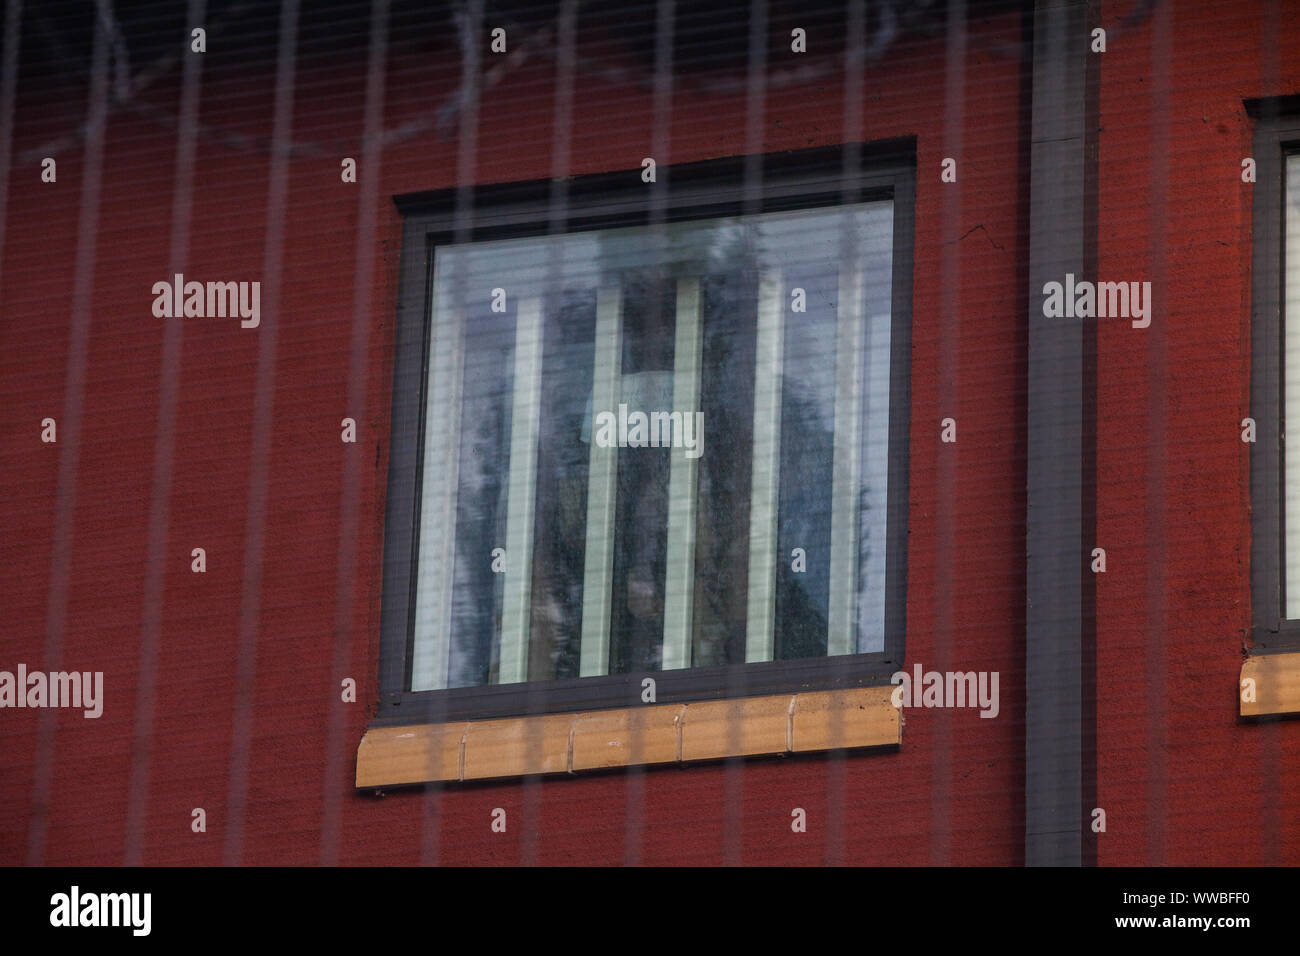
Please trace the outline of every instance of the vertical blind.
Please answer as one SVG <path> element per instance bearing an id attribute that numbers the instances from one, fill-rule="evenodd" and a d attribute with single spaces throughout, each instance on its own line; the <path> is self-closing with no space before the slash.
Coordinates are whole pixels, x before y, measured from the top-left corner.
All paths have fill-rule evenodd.
<path id="1" fill-rule="evenodd" d="M 422 690 L 881 651 L 884 645 L 893 204 L 880 201 L 787 212 L 438 247 L 434 254 L 411 690 Z"/>

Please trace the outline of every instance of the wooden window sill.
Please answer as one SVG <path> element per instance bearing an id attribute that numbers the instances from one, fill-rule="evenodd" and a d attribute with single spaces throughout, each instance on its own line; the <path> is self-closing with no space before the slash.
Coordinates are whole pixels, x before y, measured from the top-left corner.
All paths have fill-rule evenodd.
<path id="1" fill-rule="evenodd" d="M 1238 687 L 1238 697 L 1241 717 L 1257 717 L 1275 715 L 1300 714 L 1300 653 L 1285 653 L 1261 654 L 1249 657 L 1243 664 Z M 1254 701 L 1243 700 L 1246 679 L 1254 679 Z"/>
<path id="2" fill-rule="evenodd" d="M 901 744 L 902 723 L 900 711 L 891 704 L 892 685 L 681 704 L 649 705 L 590 712 L 555 714 L 480 721 L 369 727 L 357 750 L 356 788 L 363 789 L 441 781 L 462 781 L 577 772 L 631 766 L 691 762 L 731 757 L 826 751 L 831 749 L 897 747 Z"/>

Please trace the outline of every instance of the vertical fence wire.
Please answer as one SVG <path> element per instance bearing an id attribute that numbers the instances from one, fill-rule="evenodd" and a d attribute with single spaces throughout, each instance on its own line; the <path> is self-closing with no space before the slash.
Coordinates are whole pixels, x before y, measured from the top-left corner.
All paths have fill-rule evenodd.
<path id="1" fill-rule="evenodd" d="M 961 249 L 959 242 L 962 227 L 961 176 L 954 182 L 945 183 L 942 192 L 941 225 L 942 254 L 939 264 L 939 337 L 937 345 L 940 416 L 958 421 L 958 442 L 939 445 L 935 504 L 936 524 L 934 579 L 935 620 L 932 669 L 942 674 L 952 670 L 954 639 L 953 581 L 956 564 L 954 547 L 959 495 L 957 476 L 961 431 L 960 365 Z M 952 710 L 940 707 L 928 716 L 931 726 L 930 865 L 948 865 L 951 861 L 952 797 Z M 966 82 L 967 14 L 965 0 L 949 0 L 947 7 L 944 98 L 943 156 L 961 159 L 963 142 Z M 938 423 L 925 423 L 927 428 L 937 427 Z"/>
<path id="2" fill-rule="evenodd" d="M 1262 864 L 1277 866 L 1283 864 L 1285 832 L 1281 805 L 1282 801 L 1283 770 L 1281 745 L 1282 725 L 1276 721 L 1261 721 L 1254 729 L 1260 732 L 1260 760 L 1261 802 L 1260 811 L 1263 851 Z M 1261 89 L 1269 94 L 1280 89 L 1281 0 L 1267 0 L 1262 18 L 1264 31 L 1260 41 Z M 1275 406 L 1266 413 L 1269 421 L 1282 422 L 1281 396 L 1276 394 L 1270 397 Z M 1286 216 L 1295 215 L 1294 210 L 1287 209 Z M 1285 198 L 1286 189 L 1279 193 Z M 1264 436 L 1265 441 L 1276 440 Z M 1285 365 L 1285 353 L 1281 359 Z"/>
<path id="3" fill-rule="evenodd" d="M 481 50 L 479 40 L 482 30 L 484 7 L 483 0 L 463 0 L 455 9 L 454 18 L 461 49 L 461 70 L 457 106 L 458 131 L 455 181 L 456 195 L 453 217 L 453 241 L 458 244 L 469 241 L 473 227 L 473 191 L 476 180 L 480 92 L 482 84 Z M 421 826 L 421 863 L 434 866 L 439 860 L 441 845 L 443 783 L 434 783 L 426 787 Z M 452 298 L 458 309 L 465 300 L 463 268 L 451 279 L 456 288 Z M 427 719 L 439 721 L 445 717 L 445 713 L 430 712 Z M 430 764 L 437 758 L 430 748 Z"/>
<path id="4" fill-rule="evenodd" d="M 649 156 L 655 161 L 656 182 L 648 185 L 650 192 L 649 231 L 656 248 L 664 248 L 658 240 L 665 220 L 665 190 L 671 188 L 668 171 L 671 161 L 672 108 L 675 84 L 673 55 L 678 11 L 675 0 L 657 0 L 656 4 L 652 90 L 652 112 Z M 631 764 L 625 772 L 624 833 L 624 864 L 639 865 L 643 859 L 646 792 L 645 767 Z M 637 730 L 630 743 L 639 749 L 644 739 Z"/>
<path id="5" fill-rule="evenodd" d="M 860 201 L 861 197 L 857 182 L 861 167 L 865 93 L 865 7 L 860 4 L 849 4 L 845 36 L 843 103 L 841 142 L 843 146 L 841 203 L 847 207 Z M 827 754 L 826 769 L 824 864 L 841 865 L 847 860 L 846 829 L 848 770 L 844 750 L 836 747 Z M 839 232 L 839 275 L 856 268 L 856 257 L 862 253 L 856 241 L 856 229 L 846 214 Z M 842 741 L 846 717 L 843 710 L 834 707 L 829 714 L 830 726 L 829 738 L 832 743 Z M 836 303 L 836 328 L 841 326 L 843 310 L 856 311 L 861 300 L 849 306 L 840 298 Z M 852 401 L 862 402 L 863 376 L 854 377 Z M 838 678 L 846 672 L 847 656 L 832 657 Z M 858 574 L 855 559 L 850 577 L 856 606 Z M 857 312 L 857 320 L 864 328 L 872 318 L 864 312 Z M 850 622 L 848 643 L 853 644 L 857 636 Z M 857 620 L 856 610 L 849 614 L 849 622 Z M 847 356 L 836 354 L 836 363 L 846 360 Z M 855 508 L 852 520 L 856 529 L 858 519 Z M 858 493 L 855 487 L 852 495 L 856 503 Z M 851 646 L 846 652 L 857 650 Z"/>
<path id="6" fill-rule="evenodd" d="M 260 623 L 263 552 L 268 513 L 267 509 L 281 281 L 288 196 L 299 19 L 299 0 L 281 0 L 274 104 L 262 274 L 262 311 L 270 317 L 259 333 L 245 534 L 234 709 L 228 777 L 227 816 L 224 852 L 225 865 L 241 865 L 243 858 L 245 826 L 247 822 L 249 769 L 255 712 L 255 683 Z"/>
<path id="7" fill-rule="evenodd" d="M 571 163 L 572 116 L 575 85 L 575 49 L 579 0 L 561 0 L 556 13 L 555 42 L 555 86 L 552 107 L 552 138 L 550 147 L 551 186 L 548 198 L 547 225 L 548 235 L 558 237 L 566 232 L 568 216 L 568 179 Z M 527 776 L 522 783 L 522 806 L 523 828 L 520 851 L 520 862 L 525 865 L 537 865 L 541 851 L 543 781 L 535 776 Z M 556 307 L 560 307 L 563 291 L 557 279 L 564 275 L 560 244 L 551 243 L 547 259 L 546 280 L 540 293 L 543 309 L 546 305 L 548 292 L 554 292 Z M 526 675 L 529 714 L 547 712 L 547 685 L 532 680 L 532 675 Z M 535 721 L 529 724 L 535 746 L 540 746 L 541 723 Z M 530 451 L 535 464 L 540 453 L 535 441 Z M 531 608 L 524 607 L 525 616 L 531 618 Z M 517 464 L 511 461 L 512 471 Z M 546 325 L 542 315 L 542 329 Z"/>
<path id="8" fill-rule="evenodd" d="M 0 55 L 0 291 L 3 291 L 3 271 L 9 184 L 13 146 L 12 132 L 18 73 L 22 15 L 22 0 L 8 0 L 5 13 L 3 51 Z"/>
<path id="9" fill-rule="evenodd" d="M 1146 860 L 1154 865 L 1166 862 L 1166 822 L 1169 803 L 1168 772 L 1167 640 L 1166 571 L 1168 517 L 1165 496 L 1167 473 L 1167 313 L 1145 330 L 1147 351 L 1147 382 L 1145 487 L 1146 609 L 1145 686 L 1152 690 L 1147 699 L 1145 740 L 1147 771 L 1145 783 L 1146 835 Z M 1151 69 L 1149 173 L 1148 267 L 1153 290 L 1166 290 L 1169 141 L 1170 76 L 1172 61 L 1172 4 L 1162 2 L 1153 13 L 1150 46 Z"/>
<path id="10" fill-rule="evenodd" d="M 44 659 L 48 672 L 61 670 L 73 544 L 79 472 L 81 434 L 100 215 L 104 147 L 109 109 L 109 27 L 104 16 L 96 16 L 82 166 L 82 179 L 73 282 L 72 310 L 62 415 L 55 519 L 52 542 Z M 28 826 L 28 865 L 40 866 L 44 861 L 55 758 L 58 710 L 44 707 L 39 717 L 34 760 L 34 778 Z"/>
<path id="11" fill-rule="evenodd" d="M 169 558 L 167 546 L 184 323 L 175 319 L 164 324 L 155 449 L 152 471 L 135 712 L 133 718 L 131 758 L 123 864 L 135 867 L 143 862 L 150 795 L 155 707 L 166 572 Z M 185 56 L 183 62 L 175 157 L 167 278 L 184 273 L 188 264 L 203 57 Z M 207 0 L 189 0 L 185 24 L 190 26 L 204 22 Z"/>
<path id="12" fill-rule="evenodd" d="M 357 552 L 361 527 L 362 468 L 375 437 L 370 430 L 372 418 L 366 412 L 370 333 L 376 261 L 377 219 L 380 197 L 390 0 L 372 0 L 370 21 L 361 153 L 359 161 L 357 226 L 354 259 L 355 264 L 347 396 L 344 416 L 353 418 L 364 439 L 344 448 L 344 470 L 339 507 L 340 527 L 331 676 L 328 692 L 330 709 L 325 760 L 320 855 L 321 865 L 336 865 L 340 859 L 342 797 L 349 785 L 349 764 L 344 746 L 347 728 L 347 704 L 342 700 L 341 683 L 351 673 L 354 647 L 365 644 L 356 638 Z"/>

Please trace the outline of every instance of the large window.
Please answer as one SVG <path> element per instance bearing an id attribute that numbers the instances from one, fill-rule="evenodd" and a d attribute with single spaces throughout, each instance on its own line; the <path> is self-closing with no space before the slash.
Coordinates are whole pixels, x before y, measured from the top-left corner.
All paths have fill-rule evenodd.
<path id="1" fill-rule="evenodd" d="M 578 181 L 560 203 L 549 184 L 488 190 L 468 212 L 451 194 L 401 202 L 407 221 L 402 315 L 399 328 L 385 579 L 383 717 L 491 716 L 641 703 L 650 676 L 658 703 L 884 681 L 900 657 L 904 613 L 910 180 L 905 163 L 817 152 L 789 157 L 765 171 L 762 188 L 745 203 L 735 161 L 671 169 L 671 186 L 641 183 L 638 172 Z"/>
<path id="2" fill-rule="evenodd" d="M 1252 581 L 1255 648 L 1263 651 L 1300 648 L 1300 425 L 1300 361 L 1300 120 L 1284 101 L 1270 100 L 1252 106 L 1258 119 L 1253 158 L 1256 163 L 1254 206 L 1252 397 L 1250 416 L 1255 420 L 1256 434 L 1252 447 L 1251 491 L 1253 520 Z"/>

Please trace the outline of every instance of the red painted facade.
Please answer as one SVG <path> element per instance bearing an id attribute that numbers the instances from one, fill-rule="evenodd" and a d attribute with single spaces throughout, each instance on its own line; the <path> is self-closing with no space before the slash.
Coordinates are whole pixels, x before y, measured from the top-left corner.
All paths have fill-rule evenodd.
<path id="1" fill-rule="evenodd" d="M 1293 3 L 1236 6 L 1161 5 L 1149 23 L 1114 42 L 1103 59 L 1099 172 L 1099 274 L 1150 278 L 1156 291 L 1155 319 L 1146 331 L 1100 323 L 1098 352 L 1098 534 L 1112 560 L 1097 590 L 1099 800 L 1110 818 L 1099 859 L 1114 864 L 1239 865 L 1300 862 L 1300 725 L 1293 722 L 1250 726 L 1238 723 L 1234 696 L 1251 623 L 1249 447 L 1240 441 L 1241 420 L 1250 414 L 1251 189 L 1241 181 L 1241 160 L 1252 153 L 1253 126 L 1242 100 L 1300 91 L 1300 19 Z"/>
<path id="2" fill-rule="evenodd" d="M 319 147 L 291 157 L 283 219 L 267 220 L 269 152 L 201 137 L 194 163 L 187 278 L 263 281 L 262 326 L 244 330 L 236 319 L 155 319 L 151 285 L 168 279 L 177 135 L 131 110 L 114 110 L 106 128 L 96 221 L 83 208 L 89 173 L 82 141 L 57 151 L 57 183 L 41 183 L 38 148 L 85 121 L 87 84 L 20 73 L 0 279 L 0 509 L 6 584 L 0 667 L 57 668 L 43 656 L 52 627 L 61 637 L 61 668 L 105 672 L 105 715 L 23 710 L 0 712 L 0 863 L 117 864 L 127 858 L 127 818 L 143 811 L 143 864 L 416 864 L 722 864 L 1018 864 L 1024 861 L 1025 529 L 1027 455 L 1026 422 L 1029 75 L 1018 53 L 1025 17 L 1016 11 L 971 16 L 962 60 L 954 60 L 943 33 L 911 32 L 864 72 L 862 139 L 917 138 L 906 666 L 1000 672 L 1000 716 L 987 721 L 974 710 L 908 710 L 898 752 L 791 758 L 364 794 L 352 789 L 357 745 L 376 706 L 385 481 L 401 223 L 391 196 L 455 186 L 458 142 L 428 129 L 383 150 L 372 207 L 361 209 L 362 186 L 340 182 L 340 159 L 359 154 L 366 84 L 365 43 L 344 59 L 308 30 L 296 62 L 291 136 Z M 1237 425 L 1249 410 L 1251 190 L 1238 175 L 1253 132 L 1242 99 L 1300 92 L 1300 19 L 1290 5 L 1162 5 L 1134 27 L 1119 26 L 1130 4 L 1103 3 L 1101 26 L 1113 26 L 1100 65 L 1098 277 L 1153 282 L 1156 310 L 1149 330 L 1102 321 L 1098 338 L 1098 540 L 1109 560 L 1097 587 L 1097 793 L 1108 823 L 1097 844 L 1100 864 L 1300 863 L 1300 723 L 1241 724 L 1234 694 L 1250 623 L 1248 454 Z M 481 100 L 474 182 L 532 181 L 552 175 L 555 64 L 542 57 L 511 67 Z M 653 149 L 654 96 L 646 87 L 578 71 L 569 173 L 636 170 Z M 200 121 L 264 140 L 271 134 L 276 58 L 245 58 L 213 40 L 203 66 Z M 762 125 L 762 152 L 839 144 L 844 126 L 843 70 L 768 89 Z M 684 76 L 673 94 L 666 164 L 746 153 L 746 96 L 701 92 Z M 391 130 L 431 115 L 457 86 L 460 58 L 442 20 L 423 53 L 388 59 L 383 125 Z M 164 551 L 148 550 L 167 322 L 183 324 Z M 145 754 L 135 742 L 148 565 L 164 562 L 148 780 L 131 784 Z M 263 515 L 251 697 L 241 711 L 238 655 L 250 515 Z M 339 591 L 347 457 L 358 458 L 354 573 Z M 351 599 L 345 673 L 358 681 L 358 703 L 341 704 L 333 666 L 336 607 Z M 348 403 L 357 282 L 365 283 L 364 396 Z M 243 834 L 232 836 L 231 768 L 246 747 L 247 781 Z M 268 301 L 267 237 L 284 228 L 277 301 Z M 174 72 L 139 96 L 174 113 L 180 84 Z M 75 301 L 78 255 L 94 266 L 88 300 Z M 269 453 L 258 470 L 254 452 L 259 416 L 269 416 Z M 339 442 L 339 420 L 358 420 L 358 444 Z M 939 421 L 958 421 L 958 443 L 939 443 Z M 374 242 L 357 244 L 364 210 L 374 215 Z M 958 183 L 940 183 L 940 161 L 958 159 Z M 39 441 L 43 418 L 58 420 L 58 444 Z M 808 833 L 791 833 L 791 808 L 807 809 Z M 599 43 L 603 27 L 580 22 L 580 43 Z M 508 833 L 490 832 L 494 807 L 508 810 Z M 194 547 L 207 550 L 206 574 L 189 570 Z M 191 832 L 193 808 L 206 809 L 207 832 Z M 259 394 L 259 360 L 274 370 Z"/>

